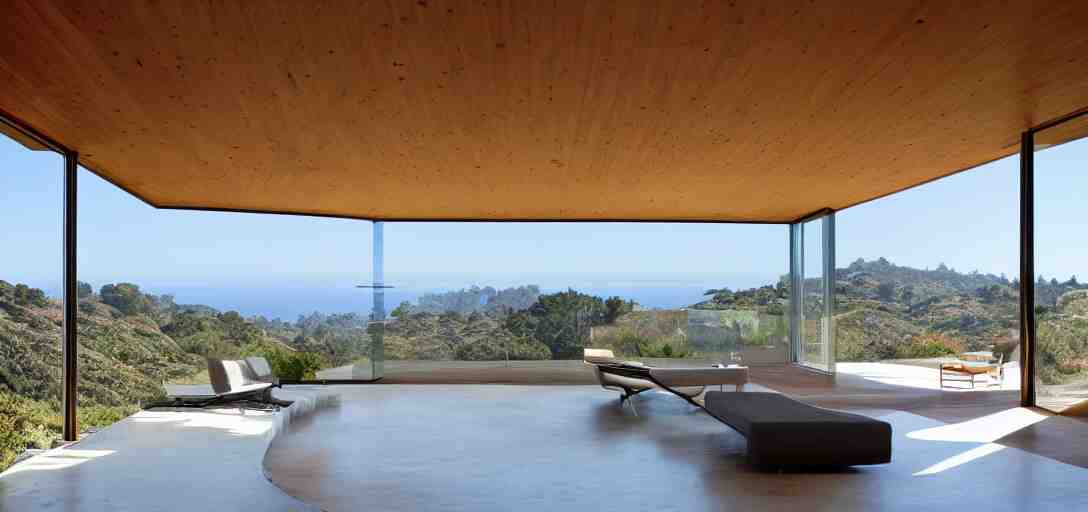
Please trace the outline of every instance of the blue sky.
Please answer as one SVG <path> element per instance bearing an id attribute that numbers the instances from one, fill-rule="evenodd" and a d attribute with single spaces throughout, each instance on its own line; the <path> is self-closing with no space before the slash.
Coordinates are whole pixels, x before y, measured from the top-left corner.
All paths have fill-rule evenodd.
<path id="1" fill-rule="evenodd" d="M 562 223 L 386 223 L 385 234 L 387 280 L 407 289 L 456 288 L 469 285 L 538 283 L 548 287 L 618 288 L 644 286 L 752 286 L 771 281 L 787 270 L 787 227 L 768 225 Z M 80 177 L 80 277 L 97 286 L 126 279 L 159 293 L 174 292 L 184 301 L 185 290 L 244 288 L 255 290 L 351 290 L 354 283 L 370 281 L 371 227 L 369 222 L 289 216 L 155 210 L 84 170 Z M 924 268 L 944 263 L 958 270 L 1017 274 L 1018 162 L 1014 156 L 911 190 L 839 212 L 837 219 L 839 267 L 859 257 L 872 259 L 883 256 L 898 264 Z M 49 152 L 33 152 L 0 137 L 0 231 L 5 241 L 0 256 L 0 278 L 55 290 L 60 277 L 61 195 L 60 157 Z M 1080 238 L 1087 209 L 1080 196 L 1087 187 L 1088 142 L 1081 141 L 1038 153 L 1038 235 L 1038 271 L 1064 279 L 1078 271 L 1088 277 L 1083 261 L 1088 245 Z"/>

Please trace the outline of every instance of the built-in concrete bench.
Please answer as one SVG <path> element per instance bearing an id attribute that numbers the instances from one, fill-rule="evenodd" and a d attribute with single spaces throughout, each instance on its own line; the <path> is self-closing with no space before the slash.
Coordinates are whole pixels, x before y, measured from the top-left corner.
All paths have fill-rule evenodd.
<path id="1" fill-rule="evenodd" d="M 822 465 L 847 466 L 889 463 L 891 459 L 891 424 L 860 415 L 824 409 L 806 404 L 777 393 L 753 392 L 742 393 L 709 391 L 705 396 L 705 410 L 746 437 L 748 461 L 755 465 L 778 466 L 801 466 Z"/>

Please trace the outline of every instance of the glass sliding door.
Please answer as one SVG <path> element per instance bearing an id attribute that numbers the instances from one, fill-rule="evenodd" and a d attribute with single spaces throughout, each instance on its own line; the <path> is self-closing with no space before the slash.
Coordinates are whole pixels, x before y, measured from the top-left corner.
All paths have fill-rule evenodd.
<path id="1" fill-rule="evenodd" d="M 1035 365 L 1036 405 L 1057 412 L 1068 412 L 1088 408 L 1088 263 L 1088 241 L 1082 236 L 1088 217 L 1088 205 L 1083 198 L 1088 186 L 1088 138 L 1076 138 L 1088 131 L 1088 114 L 1034 134 L 1034 168 L 1035 314 L 1036 322 Z"/>
<path id="2" fill-rule="evenodd" d="M 792 225 L 791 247 L 793 286 L 798 291 L 793 298 L 793 329 L 795 361 L 801 365 L 832 373 L 835 365 L 833 317 L 834 263 L 834 218 L 833 213 Z"/>

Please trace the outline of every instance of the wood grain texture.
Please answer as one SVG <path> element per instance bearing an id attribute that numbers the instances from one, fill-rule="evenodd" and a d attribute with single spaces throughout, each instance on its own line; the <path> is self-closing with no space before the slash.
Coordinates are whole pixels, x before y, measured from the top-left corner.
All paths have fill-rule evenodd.
<path id="1" fill-rule="evenodd" d="M 5 0 L 0 7 L 0 108 L 78 152 L 88 167 L 156 206 L 236 209 L 390 219 L 598 219 L 788 221 L 823 208 L 840 209 L 1016 152 L 1019 132 L 1088 105 L 1088 2 L 1043 0 L 1033 2 L 849 1 L 716 2 L 636 1 L 271 1 Z"/>

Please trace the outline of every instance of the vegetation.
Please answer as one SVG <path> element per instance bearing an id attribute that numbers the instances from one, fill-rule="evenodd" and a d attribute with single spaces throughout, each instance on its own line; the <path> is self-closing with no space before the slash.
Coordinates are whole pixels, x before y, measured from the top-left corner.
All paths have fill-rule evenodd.
<path id="1" fill-rule="evenodd" d="M 381 331 L 386 359 L 453 360 L 469 361 L 578 359 L 584 346 L 611 348 L 624 358 L 722 357 L 726 353 L 753 349 L 787 351 L 789 344 L 790 281 L 785 275 L 774 284 L 745 290 L 708 289 L 704 300 L 680 310 L 647 310 L 621 297 L 599 297 L 572 290 L 544 294 L 535 284 L 505 289 L 475 287 L 427 295 L 394 308 L 389 321 L 375 325 L 366 314 L 326 314 L 317 312 L 289 321 L 221 312 L 203 305 L 177 305 L 172 296 L 146 294 L 134 283 L 106 284 L 96 294 L 89 283 L 79 283 L 80 422 L 87 428 L 108 425 L 163 395 L 165 383 L 206 383 L 205 357 L 233 358 L 258 354 L 268 359 L 275 373 L 285 379 L 314 379 L 320 370 L 367 360 L 372 339 Z M 1001 276 L 958 272 L 943 265 L 923 270 L 898 266 L 882 258 L 874 261 L 859 260 L 835 273 L 838 361 L 872 361 L 945 357 L 972 350 L 994 350 L 1011 360 L 1017 343 L 1019 282 Z M 0 281 L 0 468 L 27 447 L 47 447 L 59 437 L 61 305 L 33 287 Z M 1036 283 L 1038 330 L 1038 376 L 1044 385 L 1058 385 L 1088 379 L 1088 287 L 1075 280 L 1040 279 Z M 817 281 L 808 279 L 805 323 L 816 325 L 821 304 L 815 296 Z"/>
<path id="2" fill-rule="evenodd" d="M 269 363 L 274 375 L 284 380 L 294 380 L 315 379 L 317 371 L 327 366 L 322 355 L 312 352 L 303 352 L 290 349 L 279 343 L 264 341 L 256 341 L 243 347 L 240 352 L 241 357 L 258 356 L 264 357 Z"/>

